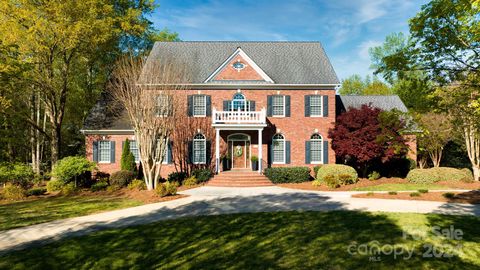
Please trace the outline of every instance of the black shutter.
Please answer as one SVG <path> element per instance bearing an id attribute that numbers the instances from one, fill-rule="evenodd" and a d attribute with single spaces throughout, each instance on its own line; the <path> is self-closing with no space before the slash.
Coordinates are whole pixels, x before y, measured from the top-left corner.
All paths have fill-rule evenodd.
<path id="1" fill-rule="evenodd" d="M 208 95 L 206 97 L 206 116 L 211 116 L 212 114 L 211 97 L 212 96 Z"/>
<path id="2" fill-rule="evenodd" d="M 110 161 L 111 163 L 115 163 L 115 141 L 110 141 L 110 151 L 111 149 L 110 156 Z"/>
<path id="3" fill-rule="evenodd" d="M 267 116 L 270 117 L 272 116 L 272 96 L 270 95 L 268 96 L 267 97 Z"/>
<path id="4" fill-rule="evenodd" d="M 273 141 L 268 144 L 268 151 L 267 156 L 268 154 L 267 160 L 268 158 L 268 163 L 270 166 L 273 162 Z"/>
<path id="5" fill-rule="evenodd" d="M 291 115 L 290 97 L 290 95 L 287 95 L 286 97 L 285 95 L 285 117 L 290 117 Z"/>
<path id="6" fill-rule="evenodd" d="M 290 152 L 291 146 L 289 145 L 291 145 L 290 141 L 285 141 L 285 150 L 286 154 L 285 152 L 286 157 L 285 160 L 286 164 L 290 164 L 291 162 L 291 150 Z"/>
<path id="7" fill-rule="evenodd" d="M 189 116 L 193 116 L 193 95 L 188 95 L 187 100 L 188 98 L 187 114 Z"/>
<path id="8" fill-rule="evenodd" d="M 167 150 L 167 163 L 169 164 L 173 164 L 173 143 L 172 141 L 168 141 Z"/>
<path id="9" fill-rule="evenodd" d="M 226 100 L 228 101 L 223 101 L 223 111 L 229 111 L 229 105 L 230 101 Z"/>
<path id="10" fill-rule="evenodd" d="M 208 140 L 206 142 L 206 164 L 209 165 L 210 165 L 211 161 L 211 142 L 212 141 Z"/>
<path id="11" fill-rule="evenodd" d="M 322 97 L 323 99 L 323 117 L 328 117 L 328 95 L 327 97 L 326 95 Z"/>
<path id="12" fill-rule="evenodd" d="M 304 103 L 305 107 L 305 117 L 309 117 L 310 115 L 310 97 L 311 96 L 307 95 L 303 98 L 305 98 L 305 103 L 304 101 L 305 105 Z"/>
<path id="13" fill-rule="evenodd" d="M 188 163 L 192 164 L 193 162 L 193 143 L 192 141 L 188 141 Z"/>
<path id="14" fill-rule="evenodd" d="M 311 160 L 310 153 L 310 141 L 306 141 L 305 144 L 305 162 L 306 164 L 310 164 Z"/>
<path id="15" fill-rule="evenodd" d="M 323 144 L 323 164 L 328 164 L 328 141 L 324 141 Z"/>
<path id="16" fill-rule="evenodd" d="M 94 141 L 93 144 L 93 160 L 94 162 L 98 162 L 98 141 Z"/>
<path id="17" fill-rule="evenodd" d="M 250 106 L 249 110 L 251 111 L 255 111 L 256 107 L 255 109 L 256 106 L 255 101 L 249 101 L 249 106 Z"/>

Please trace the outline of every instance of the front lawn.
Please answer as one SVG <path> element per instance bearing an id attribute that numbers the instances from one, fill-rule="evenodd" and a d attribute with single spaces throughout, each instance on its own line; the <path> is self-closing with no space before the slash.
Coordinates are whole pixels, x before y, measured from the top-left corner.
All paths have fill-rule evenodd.
<path id="1" fill-rule="evenodd" d="M 165 221 L 141 226 L 97 232 L 88 236 L 69 239 L 43 246 L 6 254 L 0 261 L 0 269 L 157 269 L 328 269 L 480 269 L 480 233 L 479 218 L 475 217 L 392 213 L 377 213 L 342 211 L 328 212 L 294 212 L 241 214 L 199 217 Z M 455 240 L 433 234 L 433 226 L 443 229 L 461 230 L 463 235 Z M 396 256 L 392 251 L 393 247 L 396 251 Z"/>
<path id="2" fill-rule="evenodd" d="M 66 196 L 60 196 L 41 198 L 33 200 L 15 202 L 11 203 L 4 203 L 0 204 L 0 230 L 4 230 L 36 224 L 54 220 L 79 216 L 105 211 L 136 206 L 143 204 L 141 200 L 136 200 L 122 196 L 116 195 L 107 195 L 88 195 Z"/>

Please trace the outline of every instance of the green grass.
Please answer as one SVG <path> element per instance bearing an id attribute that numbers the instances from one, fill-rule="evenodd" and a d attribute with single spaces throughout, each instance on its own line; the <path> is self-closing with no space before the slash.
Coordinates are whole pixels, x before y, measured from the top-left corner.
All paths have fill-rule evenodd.
<path id="1" fill-rule="evenodd" d="M 450 188 L 445 186 L 433 184 L 422 184 L 400 183 L 393 183 L 391 184 L 380 184 L 375 186 L 359 187 L 354 188 L 351 190 L 358 191 L 406 191 L 424 189 L 431 190 L 448 189 L 452 189 Z"/>
<path id="2" fill-rule="evenodd" d="M 376 213 L 341 211 L 331 212 L 294 212 L 241 214 L 185 218 L 126 228 L 97 232 L 88 236 L 68 239 L 41 247 L 5 254 L 0 261 L 0 269 L 208 269 L 476 269 L 480 268 L 480 233 L 479 218 L 462 216 L 446 216 L 434 214 Z M 404 259 L 405 253 L 396 257 L 392 254 L 381 254 L 377 255 L 354 253 L 348 253 L 363 243 L 372 248 L 393 245 L 397 248 L 408 248 L 415 251 L 410 259 Z M 463 231 L 463 240 L 451 240 L 431 234 L 432 225 L 448 229 L 451 225 Z M 423 244 L 428 244 L 434 247 L 437 255 L 446 250 L 452 257 L 426 258 L 422 256 L 427 249 Z M 412 235 L 404 238 L 405 234 Z"/>
<path id="3" fill-rule="evenodd" d="M 93 195 L 89 196 L 67 196 L 42 198 L 34 200 L 17 202 L 5 204 L 0 204 L 0 230 L 4 230 L 36 224 L 50 221 L 60 219 L 85 215 L 103 211 L 111 210 L 141 205 L 142 202 L 122 197 L 114 196 L 98 196 Z"/>

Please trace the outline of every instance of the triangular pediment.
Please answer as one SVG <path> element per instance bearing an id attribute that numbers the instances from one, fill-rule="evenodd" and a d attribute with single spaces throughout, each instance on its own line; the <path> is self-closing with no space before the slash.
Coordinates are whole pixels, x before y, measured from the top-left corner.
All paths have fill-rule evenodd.
<path id="1" fill-rule="evenodd" d="M 239 48 L 205 80 L 205 83 L 211 82 L 234 81 L 258 81 L 270 83 L 274 83 L 272 79 L 240 48 Z"/>

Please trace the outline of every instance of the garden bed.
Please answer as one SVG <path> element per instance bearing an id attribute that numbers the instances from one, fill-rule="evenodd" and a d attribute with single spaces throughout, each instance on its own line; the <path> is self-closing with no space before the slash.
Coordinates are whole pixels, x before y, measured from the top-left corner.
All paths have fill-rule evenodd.
<path id="1" fill-rule="evenodd" d="M 450 192 L 454 194 L 453 198 L 448 198 L 444 197 L 445 192 L 437 192 L 419 193 L 419 196 L 410 196 L 411 192 L 400 192 L 396 194 L 380 193 L 358 194 L 352 195 L 352 197 L 359 198 L 389 199 L 408 200 L 436 201 L 442 202 L 457 203 L 480 204 L 480 191 L 474 190 L 475 191 L 461 192 Z"/>
<path id="2" fill-rule="evenodd" d="M 480 182 L 469 183 L 459 182 L 439 182 L 432 184 L 415 184 L 409 183 L 406 179 L 398 178 L 381 178 L 377 180 L 371 180 L 363 178 L 356 183 L 349 185 L 342 186 L 338 188 L 330 188 L 325 185 L 313 186 L 311 181 L 308 182 L 296 183 L 278 184 L 278 186 L 289 188 L 306 190 L 325 191 L 401 191 L 410 190 L 427 189 L 431 190 L 440 189 L 460 189 L 471 190 L 480 189 Z"/>

